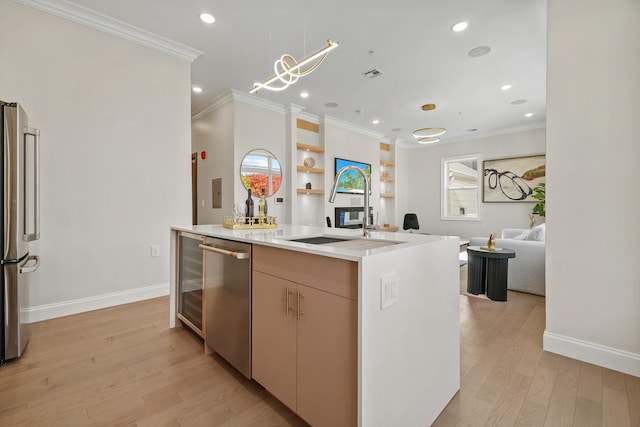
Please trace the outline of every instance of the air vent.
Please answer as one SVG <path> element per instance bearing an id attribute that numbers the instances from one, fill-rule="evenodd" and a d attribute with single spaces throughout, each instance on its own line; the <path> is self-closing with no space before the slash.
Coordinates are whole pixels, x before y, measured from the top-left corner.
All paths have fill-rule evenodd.
<path id="1" fill-rule="evenodd" d="M 383 73 L 382 71 L 375 69 L 371 69 L 361 74 L 365 77 L 371 79 L 382 75 Z"/>

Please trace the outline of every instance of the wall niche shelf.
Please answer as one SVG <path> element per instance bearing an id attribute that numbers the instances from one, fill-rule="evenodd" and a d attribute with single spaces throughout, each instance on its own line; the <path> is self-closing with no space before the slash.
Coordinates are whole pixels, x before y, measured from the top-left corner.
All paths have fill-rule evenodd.
<path id="1" fill-rule="evenodd" d="M 384 193 L 379 196 L 382 198 L 395 198 L 395 195 L 391 194 L 384 194 Z"/>
<path id="2" fill-rule="evenodd" d="M 395 182 L 395 179 L 394 179 L 390 177 L 381 177 L 381 181 L 384 182 Z"/>
<path id="3" fill-rule="evenodd" d="M 381 160 L 380 164 L 383 166 L 387 166 L 391 167 L 395 166 L 395 162 L 385 160 Z"/>
<path id="4" fill-rule="evenodd" d="M 324 153 L 324 148 L 322 147 L 314 146 L 306 144 L 301 143 L 297 143 L 296 145 L 298 150 L 303 150 L 308 152 L 323 153 Z"/>
<path id="5" fill-rule="evenodd" d="M 324 190 L 320 189 L 308 189 L 298 188 L 297 191 L 298 194 L 315 195 L 322 195 L 324 194 Z"/>
<path id="6" fill-rule="evenodd" d="M 310 168 L 303 166 L 297 166 L 297 171 L 300 172 L 318 174 L 324 174 L 324 168 Z"/>

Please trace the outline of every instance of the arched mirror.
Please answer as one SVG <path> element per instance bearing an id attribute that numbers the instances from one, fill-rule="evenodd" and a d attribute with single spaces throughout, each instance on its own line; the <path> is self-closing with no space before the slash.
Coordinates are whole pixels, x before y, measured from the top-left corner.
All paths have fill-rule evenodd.
<path id="1" fill-rule="evenodd" d="M 264 189 L 265 195 L 267 197 L 271 196 L 277 192 L 281 184 L 282 172 L 280 162 L 273 154 L 266 150 L 261 149 L 257 149 L 249 152 L 245 155 L 241 163 L 240 170 L 240 176 L 243 184 L 246 189 L 252 188 L 252 194 L 258 198 L 261 194 L 261 190 Z"/>

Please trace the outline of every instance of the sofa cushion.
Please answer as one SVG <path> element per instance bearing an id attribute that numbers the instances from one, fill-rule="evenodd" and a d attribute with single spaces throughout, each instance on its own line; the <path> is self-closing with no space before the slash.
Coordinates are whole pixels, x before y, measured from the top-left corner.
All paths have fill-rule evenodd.
<path id="1" fill-rule="evenodd" d="M 526 239 L 526 240 L 541 241 L 545 241 L 545 223 L 542 223 L 530 230 Z"/>

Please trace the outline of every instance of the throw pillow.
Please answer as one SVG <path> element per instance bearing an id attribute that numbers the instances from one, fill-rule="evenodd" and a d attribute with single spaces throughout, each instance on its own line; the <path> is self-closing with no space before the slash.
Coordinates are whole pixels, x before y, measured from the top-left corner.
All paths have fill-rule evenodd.
<path id="1" fill-rule="evenodd" d="M 545 241 L 545 223 L 543 223 L 533 228 L 529 233 L 527 240 L 540 241 Z"/>
<path id="2" fill-rule="evenodd" d="M 527 240 L 529 235 L 531 231 L 529 230 L 527 230 L 513 237 L 512 238 L 512 239 L 519 240 Z"/>

